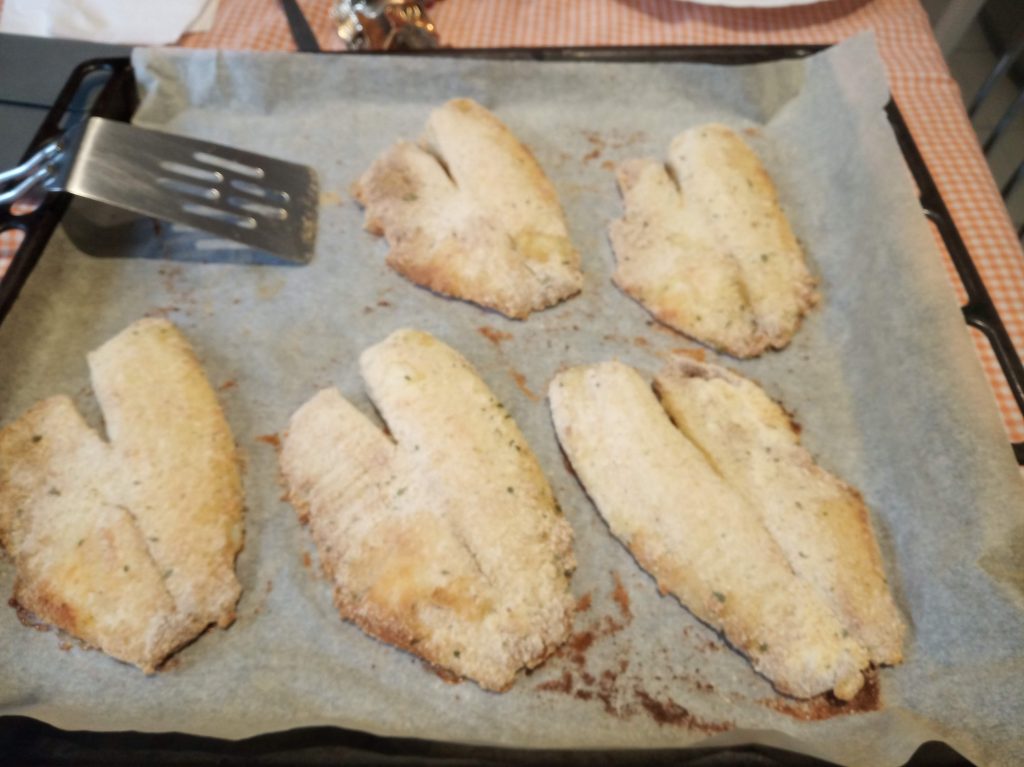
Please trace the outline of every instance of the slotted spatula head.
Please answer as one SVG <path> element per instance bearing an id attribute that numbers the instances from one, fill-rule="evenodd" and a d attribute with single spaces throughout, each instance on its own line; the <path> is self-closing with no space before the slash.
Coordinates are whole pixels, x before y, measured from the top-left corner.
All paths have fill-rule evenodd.
<path id="1" fill-rule="evenodd" d="M 188 226 L 268 252 L 292 262 L 304 264 L 312 259 L 317 231 L 319 192 L 317 176 L 312 168 L 205 141 L 144 129 L 125 123 L 93 117 L 79 127 L 69 148 L 74 159 L 59 184 L 72 194 L 141 214 Z"/>

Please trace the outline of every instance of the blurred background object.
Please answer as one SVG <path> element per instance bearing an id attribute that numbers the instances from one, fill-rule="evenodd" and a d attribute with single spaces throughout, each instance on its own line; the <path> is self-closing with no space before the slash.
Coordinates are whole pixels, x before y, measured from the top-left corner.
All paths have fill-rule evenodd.
<path id="1" fill-rule="evenodd" d="M 997 184 L 1000 188 L 1019 238 L 1024 237 L 1024 0 L 922 0 L 952 73 L 959 85 L 973 125 Z"/>
<path id="2" fill-rule="evenodd" d="M 338 35 L 350 50 L 418 50 L 438 47 L 438 38 L 436 30 L 425 10 L 426 3 L 421 0 L 337 0 L 333 8 L 338 22 Z"/>
<path id="3" fill-rule="evenodd" d="M 211 30 L 220 0 L 177 0 L 169 3 L 164 0 L 132 0 L 131 4 L 120 0 L 4 0 L 0 5 L 0 31 L 15 34 L 83 40 L 103 43 L 161 45 L 175 43 L 185 32 L 202 32 Z"/>

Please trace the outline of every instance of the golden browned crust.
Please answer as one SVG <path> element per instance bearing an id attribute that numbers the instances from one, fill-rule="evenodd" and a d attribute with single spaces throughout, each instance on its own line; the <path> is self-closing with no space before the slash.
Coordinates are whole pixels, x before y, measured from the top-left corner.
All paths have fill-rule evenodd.
<path id="1" fill-rule="evenodd" d="M 661 321 L 701 342 L 738 357 L 753 357 L 770 348 L 782 348 L 790 342 L 804 314 L 816 303 L 815 281 L 808 270 L 801 249 L 780 206 L 774 185 L 753 150 L 733 131 L 724 125 L 706 125 L 683 132 L 671 143 L 668 166 L 652 159 L 629 160 L 618 167 L 617 176 L 625 207 L 625 216 L 610 225 L 609 232 L 617 263 L 614 282 Z"/>
<path id="2" fill-rule="evenodd" d="M 361 367 L 369 392 L 395 438 L 395 443 L 333 389 L 323 390 L 294 413 L 282 448 L 281 464 L 290 500 L 309 525 L 340 614 L 371 635 L 420 656 L 436 666 L 474 680 L 487 690 L 506 690 L 519 669 L 537 666 L 564 642 L 570 630 L 574 603 L 567 585 L 574 566 L 570 528 L 558 512 L 550 487 L 519 429 L 463 357 L 424 332 L 401 330 L 362 354 Z"/>
<path id="3" fill-rule="evenodd" d="M 89 356 L 93 385 L 104 412 L 110 442 L 105 442 L 86 425 L 68 397 L 54 397 L 36 404 L 19 420 L 0 431 L 0 540 L 15 562 L 17 573 L 14 598 L 26 611 L 119 659 L 151 672 L 168 656 L 211 624 L 230 625 L 241 589 L 234 574 L 234 561 L 241 544 L 242 489 L 232 436 L 212 390 L 185 338 L 167 320 L 147 319 L 135 323 Z"/>
<path id="4" fill-rule="evenodd" d="M 572 246 L 555 190 L 532 155 L 493 114 L 469 99 L 455 99 L 433 112 L 428 120 L 426 137 L 420 146 L 402 140 L 382 154 L 352 188 L 354 198 L 365 207 L 365 230 L 386 237 L 390 248 L 386 263 L 405 277 L 436 292 L 472 301 L 518 319 L 577 294 L 582 285 L 579 254 Z"/>

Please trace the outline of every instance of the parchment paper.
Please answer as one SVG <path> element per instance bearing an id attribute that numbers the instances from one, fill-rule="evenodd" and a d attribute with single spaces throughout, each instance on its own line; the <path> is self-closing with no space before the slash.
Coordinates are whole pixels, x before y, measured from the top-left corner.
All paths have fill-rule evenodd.
<path id="1" fill-rule="evenodd" d="M 1023 486 L 909 176 L 881 109 L 889 94 L 872 38 L 863 36 L 808 60 L 739 68 L 670 64 L 556 63 L 139 50 L 134 57 L 145 93 L 137 122 L 315 165 L 324 195 L 317 256 L 308 268 L 287 268 L 90 258 L 59 233 L 0 331 L 0 417 L 7 423 L 43 396 L 68 392 L 95 426 L 103 428 L 88 385 L 85 353 L 142 315 L 162 314 L 176 321 L 193 342 L 216 387 L 245 458 L 246 543 L 237 565 L 244 592 L 234 627 L 208 632 L 152 678 L 107 658 L 21 626 L 13 610 L 0 610 L 0 713 L 29 715 L 65 728 L 171 730 L 233 738 L 299 726 L 333 724 L 384 734 L 529 747 L 646 747 L 754 741 L 786 747 L 851 765 L 901 764 L 925 740 L 941 738 L 982 764 L 1012 765 L 1024 761 L 1024 599 L 1021 592 Z M 714 120 L 748 129 L 820 278 L 824 298 L 788 349 L 751 362 L 728 361 L 794 410 L 811 453 L 862 491 L 872 509 L 895 595 L 911 626 L 904 665 L 880 671 L 881 709 L 804 722 L 829 707 L 780 699 L 745 661 L 671 598 L 664 598 L 609 532 L 563 463 L 541 394 L 559 366 L 617 357 L 651 375 L 668 350 L 694 345 L 651 322 L 644 310 L 613 288 L 606 224 L 622 213 L 609 163 L 634 155 L 665 156 L 670 138 L 688 126 Z M 579 613 L 571 646 L 502 696 L 441 680 L 414 658 L 376 641 L 338 619 L 305 531 L 280 497 L 272 439 L 299 404 L 331 383 L 371 414 L 355 365 L 360 351 L 403 325 L 426 329 L 465 354 L 516 418 L 545 468 L 576 535 L 575 595 L 593 604 Z M 397 139 L 417 137 L 431 108 L 454 96 L 471 96 L 495 111 L 534 152 L 557 188 L 587 275 L 582 295 L 519 323 L 412 286 L 384 266 L 385 243 L 361 231 L 362 215 L 346 191 L 375 155 Z M 0 592 L 11 593 L 13 567 L 0 562 Z"/>

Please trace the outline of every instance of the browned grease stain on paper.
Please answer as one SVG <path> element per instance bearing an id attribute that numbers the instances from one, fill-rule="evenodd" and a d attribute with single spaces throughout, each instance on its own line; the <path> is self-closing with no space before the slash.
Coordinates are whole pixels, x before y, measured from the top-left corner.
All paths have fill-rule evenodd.
<path id="1" fill-rule="evenodd" d="M 734 727 L 733 723 L 723 722 L 710 722 L 694 715 L 688 710 L 671 699 L 659 700 L 638 687 L 633 689 L 645 711 L 656 721 L 661 725 L 668 725 L 679 726 L 697 730 L 707 733 L 715 733 L 727 731 Z"/>
<path id="2" fill-rule="evenodd" d="M 605 342 L 617 344 L 629 345 L 655 355 L 659 354 L 653 347 L 652 343 L 646 338 L 642 336 L 638 336 L 630 337 L 613 333 L 608 333 L 601 336 Z"/>
<path id="3" fill-rule="evenodd" d="M 561 678 L 543 683 L 538 685 L 536 689 L 543 691 L 548 691 L 566 693 L 570 693 L 573 688 L 573 676 L 567 669 L 563 674 Z"/>
<path id="4" fill-rule="evenodd" d="M 618 634 L 632 622 L 633 616 L 629 595 L 617 572 L 612 571 L 611 597 L 618 609 L 621 619 L 610 615 L 596 616 L 583 628 L 574 632 L 555 655 L 555 662 L 561 661 L 562 669 L 559 677 L 537 685 L 535 689 L 547 693 L 558 693 L 581 701 L 599 703 L 608 715 L 623 719 L 646 715 L 663 726 L 676 726 L 708 733 L 720 732 L 734 728 L 732 721 L 712 721 L 699 718 L 663 691 L 653 692 L 644 688 L 635 675 L 630 673 L 629 645 L 623 646 L 605 668 L 594 669 L 588 655 L 591 649 L 608 638 Z M 592 607 L 591 594 L 586 594 L 577 603 L 577 616 Z M 701 690 L 714 691 L 709 684 Z"/>
<path id="5" fill-rule="evenodd" d="M 526 377 L 521 373 L 513 369 L 510 372 L 517 386 L 523 394 L 524 394 L 531 400 L 536 402 L 541 400 L 543 398 L 529 388 Z"/>
<path id="6" fill-rule="evenodd" d="M 621 149 L 630 147 L 647 140 L 647 134 L 642 131 L 635 131 L 627 133 L 622 133 L 614 130 L 605 135 L 594 131 L 584 130 L 583 134 L 587 142 L 601 153 L 606 149 Z"/>
<path id="7" fill-rule="evenodd" d="M 606 143 L 604 139 L 599 133 L 591 131 L 583 131 L 586 140 L 595 147 L 598 152 L 603 151 L 606 146 Z"/>
<path id="8" fill-rule="evenodd" d="M 623 618 L 630 622 L 633 616 L 631 609 L 630 598 L 617 572 L 613 572 L 613 577 L 615 585 L 613 593 L 613 599 L 618 605 Z"/>
<path id="9" fill-rule="evenodd" d="M 280 437 L 275 433 L 271 433 L 269 434 L 259 435 L 255 437 L 256 441 L 272 446 L 276 450 L 280 450 L 281 446 Z"/>
<path id="10" fill-rule="evenodd" d="M 849 702 L 838 701 L 831 692 L 805 700 L 794 699 L 782 697 L 763 699 L 756 702 L 766 707 L 802 721 L 820 721 L 850 714 L 877 711 L 883 707 L 877 672 L 867 672 L 863 689 Z"/>
<path id="11" fill-rule="evenodd" d="M 477 331 L 495 345 L 500 347 L 502 342 L 513 339 L 513 335 L 499 330 L 490 326 L 484 325 L 478 327 Z"/>
<path id="12" fill-rule="evenodd" d="M 725 649 L 723 644 L 719 641 L 715 639 L 708 639 L 707 641 L 699 640 L 694 640 L 692 636 L 692 632 L 690 627 L 684 627 L 683 631 L 683 635 L 687 642 L 697 647 L 701 650 L 707 652 L 719 652 Z"/>

